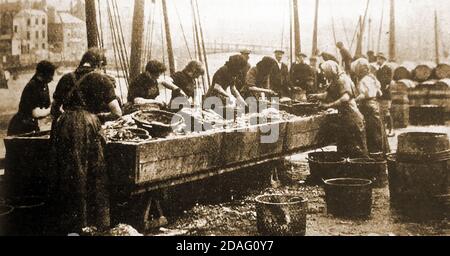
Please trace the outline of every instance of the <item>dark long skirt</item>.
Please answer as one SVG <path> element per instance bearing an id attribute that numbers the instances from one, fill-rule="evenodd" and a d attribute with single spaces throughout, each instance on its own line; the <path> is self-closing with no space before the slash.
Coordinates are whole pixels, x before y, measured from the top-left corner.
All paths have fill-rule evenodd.
<path id="1" fill-rule="evenodd" d="M 109 199 L 108 178 L 104 156 L 104 151 L 105 140 L 101 133 L 101 124 L 98 118 L 94 115 L 88 112 L 81 110 L 65 112 L 58 120 L 52 129 L 52 153 L 54 157 L 52 161 L 53 169 L 57 178 L 55 190 L 56 196 L 56 200 L 55 204 L 59 212 L 59 223 L 60 227 L 59 231 L 64 233 L 71 232 L 78 232 L 85 227 L 94 226 L 101 230 L 108 228 L 110 225 L 110 212 Z"/>
<path id="2" fill-rule="evenodd" d="M 10 122 L 8 127 L 7 134 L 9 136 L 19 135 L 29 133 L 35 132 L 39 132 L 40 130 L 39 125 L 37 119 L 32 118 L 31 116 L 27 116 L 23 114 L 19 113 L 18 113 L 13 116 L 13 117 Z"/>
<path id="3" fill-rule="evenodd" d="M 337 148 L 338 152 L 345 157 L 352 158 L 365 158 L 369 157 L 367 146 L 366 134 L 364 120 L 362 114 L 358 112 L 351 111 L 339 112 L 339 118 L 340 130 L 338 134 L 337 143 Z"/>
<path id="4" fill-rule="evenodd" d="M 366 101 L 359 106 L 361 113 L 363 114 L 366 126 L 367 145 L 369 153 L 377 153 L 381 152 L 385 154 L 390 152 L 390 151 L 385 128 L 384 123 L 382 120 L 381 116 L 379 103 L 375 100 Z"/>

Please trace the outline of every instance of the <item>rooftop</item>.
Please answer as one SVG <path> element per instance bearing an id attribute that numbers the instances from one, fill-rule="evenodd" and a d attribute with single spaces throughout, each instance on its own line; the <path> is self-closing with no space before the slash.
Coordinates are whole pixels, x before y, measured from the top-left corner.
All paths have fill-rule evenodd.
<path id="1" fill-rule="evenodd" d="M 82 20 L 66 12 L 58 12 L 56 16 L 55 15 L 55 19 L 54 23 L 59 24 L 82 24 L 86 23 Z"/>

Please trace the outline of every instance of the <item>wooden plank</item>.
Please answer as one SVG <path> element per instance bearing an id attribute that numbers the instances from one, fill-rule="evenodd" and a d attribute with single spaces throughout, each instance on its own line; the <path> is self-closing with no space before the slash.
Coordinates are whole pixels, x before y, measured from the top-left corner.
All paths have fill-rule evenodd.
<path id="1" fill-rule="evenodd" d="M 267 157 L 273 155 L 280 154 L 283 152 L 285 140 L 286 136 L 287 122 L 275 122 L 277 123 L 265 124 L 260 126 L 259 128 L 260 136 L 260 140 L 258 141 L 259 145 L 259 157 Z M 263 143 L 262 138 L 264 136 L 272 135 L 271 134 L 271 132 L 276 132 L 272 129 L 278 129 L 278 138 L 275 142 L 271 143 Z M 266 133 L 262 132 L 267 130 L 270 132 Z"/>
<path id="2" fill-rule="evenodd" d="M 224 166 L 227 165 L 258 159 L 259 155 L 258 148 L 259 150 L 259 143 L 257 143 L 260 139 L 260 135 L 259 130 L 257 126 L 247 127 L 248 128 L 234 129 L 226 130 L 223 134 L 223 139 L 222 143 L 221 152 L 222 163 Z"/>
<path id="3" fill-rule="evenodd" d="M 153 141 L 143 144 L 138 144 L 139 152 L 139 162 L 142 163 L 157 161 L 196 154 L 206 153 L 219 156 L 216 154 L 220 150 L 220 146 L 222 139 L 222 134 L 217 132 L 208 132 L 199 134 L 189 135 L 172 138 Z"/>
<path id="4" fill-rule="evenodd" d="M 325 144 L 330 143 L 334 140 L 333 137 L 333 133 L 329 130 L 334 126 L 330 125 L 334 122 L 335 115 L 322 115 L 320 116 L 314 116 L 306 118 L 298 118 L 291 120 L 287 123 L 286 134 L 285 147 L 285 151 L 289 151 L 317 145 Z"/>

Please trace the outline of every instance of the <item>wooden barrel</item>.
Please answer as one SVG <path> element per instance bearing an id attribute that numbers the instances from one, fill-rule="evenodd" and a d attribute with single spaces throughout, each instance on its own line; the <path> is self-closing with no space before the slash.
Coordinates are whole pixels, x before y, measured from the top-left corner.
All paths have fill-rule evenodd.
<path id="1" fill-rule="evenodd" d="M 404 79 L 409 79 L 407 80 L 413 79 L 413 71 L 416 66 L 417 65 L 411 62 L 405 62 L 398 66 L 394 71 L 394 74 L 393 79 L 396 81 Z"/>
<path id="2" fill-rule="evenodd" d="M 441 106 L 433 105 L 423 105 L 419 106 L 410 106 L 410 125 L 422 126 L 441 125 L 445 125 L 445 108 Z"/>
<path id="3" fill-rule="evenodd" d="M 443 79 L 450 78 L 450 64 L 448 63 L 442 63 L 438 65 L 437 66 L 434 70 L 433 75 L 433 76 L 435 79 L 439 79 L 439 80 Z"/>
<path id="4" fill-rule="evenodd" d="M 409 90 L 408 95 L 410 102 L 410 106 L 415 106 L 428 105 L 430 104 L 429 99 L 429 95 L 431 88 L 438 81 L 436 80 L 427 80 L 427 81 L 419 83 L 412 89 Z"/>
<path id="5" fill-rule="evenodd" d="M 437 105 L 445 108 L 445 110 L 446 120 L 450 120 L 450 79 L 446 78 L 448 79 L 443 79 L 438 81 L 432 86 L 430 87 L 429 98 L 429 103 L 433 105 Z"/>
<path id="6" fill-rule="evenodd" d="M 430 62 L 424 62 L 426 63 L 419 64 L 413 71 L 413 76 L 414 80 L 419 81 L 417 82 L 422 82 L 426 81 L 432 77 L 433 71 L 436 66 L 434 63 Z"/>
<path id="7" fill-rule="evenodd" d="M 432 154 L 442 152 L 450 149 L 450 145 L 448 135 L 444 133 L 435 133 L 413 132 L 408 133 L 403 133 L 398 136 L 398 144 L 397 153 L 398 155 L 413 154 L 418 154 L 425 153 Z"/>
<path id="8" fill-rule="evenodd" d="M 391 114 L 393 118 L 394 124 L 394 128 L 406 128 L 409 124 L 410 106 L 408 92 L 416 87 L 416 83 L 411 80 L 403 79 L 396 82 L 396 83 L 391 86 L 391 93 L 392 101 Z"/>
<path id="9" fill-rule="evenodd" d="M 391 185 L 397 186 L 389 191 L 396 193 L 394 196 L 398 202 L 400 207 L 405 206 L 412 210 L 419 210 L 427 209 L 426 213 L 432 214 L 442 212 L 445 206 L 441 199 L 450 193 L 450 169 L 448 168 L 450 159 L 450 146 L 448 134 L 441 133 L 415 133 L 406 133 L 399 135 L 398 148 L 396 159 L 396 182 Z"/>

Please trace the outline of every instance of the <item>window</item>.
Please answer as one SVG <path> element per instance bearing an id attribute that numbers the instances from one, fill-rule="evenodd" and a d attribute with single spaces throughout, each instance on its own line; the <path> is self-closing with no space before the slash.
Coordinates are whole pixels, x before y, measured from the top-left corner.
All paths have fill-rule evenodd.
<path id="1" fill-rule="evenodd" d="M 39 31 L 36 31 L 35 34 L 37 40 L 39 37 Z"/>
<path id="2" fill-rule="evenodd" d="M 46 49 L 46 44 L 44 42 L 42 45 L 42 49 Z"/>
<path id="3" fill-rule="evenodd" d="M 31 26 L 31 19 L 27 19 L 27 25 L 30 26 Z"/>
<path id="4" fill-rule="evenodd" d="M 46 36 L 46 31 L 44 29 L 42 32 L 42 38 L 45 38 Z"/>
<path id="5" fill-rule="evenodd" d="M 18 31 L 18 26 L 16 24 L 14 27 L 14 33 L 17 33 Z"/>
<path id="6" fill-rule="evenodd" d="M 42 25 L 45 25 L 46 23 L 46 19 L 44 18 L 42 18 Z"/>
<path id="7" fill-rule="evenodd" d="M 39 46 L 36 42 L 35 47 L 35 49 L 39 49 Z"/>
<path id="8" fill-rule="evenodd" d="M 27 32 L 27 40 L 30 40 L 31 38 L 31 34 L 28 30 Z"/>
<path id="9" fill-rule="evenodd" d="M 37 17 L 35 20 L 35 25 L 39 25 L 39 19 Z"/>

